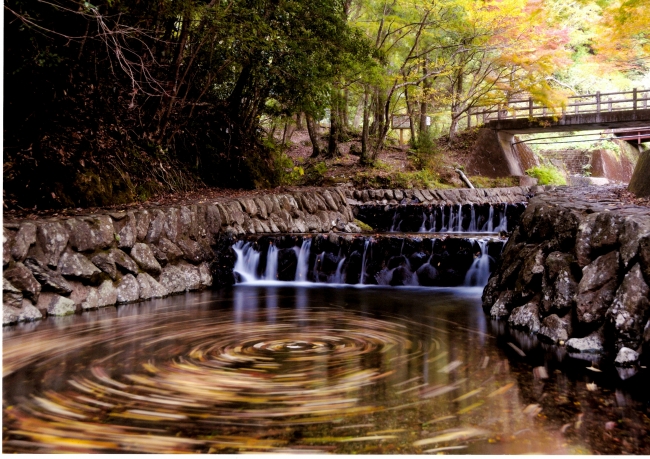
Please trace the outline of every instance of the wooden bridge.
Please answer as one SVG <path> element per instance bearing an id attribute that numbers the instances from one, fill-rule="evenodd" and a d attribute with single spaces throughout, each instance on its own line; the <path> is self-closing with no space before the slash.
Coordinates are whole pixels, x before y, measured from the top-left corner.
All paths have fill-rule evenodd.
<path id="1" fill-rule="evenodd" d="M 532 98 L 521 100 L 512 100 L 505 106 L 492 107 L 488 109 L 478 107 L 470 112 L 465 119 L 467 127 L 482 125 L 486 128 L 516 134 L 546 132 L 591 130 L 625 128 L 650 128 L 650 89 L 634 89 L 633 91 L 589 94 L 570 97 L 568 105 L 560 107 L 548 107 L 534 103 Z"/>

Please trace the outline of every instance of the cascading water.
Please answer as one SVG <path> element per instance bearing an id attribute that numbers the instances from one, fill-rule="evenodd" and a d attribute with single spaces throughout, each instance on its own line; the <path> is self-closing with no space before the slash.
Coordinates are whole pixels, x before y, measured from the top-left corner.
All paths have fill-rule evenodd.
<path id="1" fill-rule="evenodd" d="M 276 247 L 271 243 L 267 252 L 267 262 L 264 276 L 264 280 L 277 280 L 278 256 L 278 251 Z"/>
<path id="2" fill-rule="evenodd" d="M 312 240 L 307 238 L 303 240 L 301 247 L 298 253 L 297 260 L 297 266 L 294 280 L 297 282 L 307 282 L 308 263 L 311 245 Z"/>
<path id="3" fill-rule="evenodd" d="M 371 243 L 371 239 L 367 239 L 364 243 L 364 250 L 362 258 L 362 264 L 359 282 L 360 285 L 363 285 L 365 280 L 367 265 L 367 259 L 366 255 L 368 247 Z"/>
<path id="4" fill-rule="evenodd" d="M 496 232 L 500 232 L 502 231 L 507 232 L 507 207 L 508 207 L 507 203 L 506 203 L 503 210 L 500 214 L 500 218 L 498 226 L 493 230 Z"/>
<path id="5" fill-rule="evenodd" d="M 464 286 L 478 286 L 482 287 L 486 285 L 489 279 L 490 273 L 490 262 L 492 259 L 487 252 L 487 239 L 480 239 L 476 241 L 480 247 L 481 253 L 474 261 L 467 273 L 465 277 Z"/>
<path id="6" fill-rule="evenodd" d="M 233 271 L 239 275 L 243 282 L 250 282 L 258 280 L 257 272 L 260 256 L 260 252 L 254 249 L 250 242 L 239 241 L 232 247 L 237 256 L 237 259 Z"/>

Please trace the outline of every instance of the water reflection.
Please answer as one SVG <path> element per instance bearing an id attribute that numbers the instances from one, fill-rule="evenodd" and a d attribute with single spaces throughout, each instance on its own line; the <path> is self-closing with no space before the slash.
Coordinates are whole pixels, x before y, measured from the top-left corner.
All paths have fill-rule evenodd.
<path id="1" fill-rule="evenodd" d="M 647 452 L 647 409 L 621 388 L 609 386 L 604 374 L 589 379 L 566 370 L 554 354 L 528 335 L 500 330 L 501 323 L 488 323 L 480 307 L 480 289 L 319 288 L 238 286 L 230 292 L 206 292 L 105 309 L 67 318 L 4 328 L 3 452 L 156 452 L 277 452 L 502 454 L 506 453 Z"/>

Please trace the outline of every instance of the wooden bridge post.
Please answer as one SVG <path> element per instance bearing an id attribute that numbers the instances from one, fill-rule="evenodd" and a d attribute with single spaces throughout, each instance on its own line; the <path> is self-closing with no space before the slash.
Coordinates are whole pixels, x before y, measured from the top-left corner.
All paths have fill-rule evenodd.
<path id="1" fill-rule="evenodd" d="M 597 107 L 596 109 L 598 114 L 600 114 L 601 108 L 601 97 L 600 92 L 599 90 L 596 94 L 596 103 Z"/>
<path id="2" fill-rule="evenodd" d="M 529 97 L 528 101 L 529 117 L 532 118 L 533 116 L 533 101 L 532 97 Z"/>
<path id="3" fill-rule="evenodd" d="M 498 107 L 497 115 L 497 119 L 500 120 L 502 119 L 501 104 L 499 104 Z"/>
<path id="4" fill-rule="evenodd" d="M 638 97 L 637 92 L 637 88 L 634 88 L 633 91 L 633 110 L 637 111 L 637 99 Z"/>

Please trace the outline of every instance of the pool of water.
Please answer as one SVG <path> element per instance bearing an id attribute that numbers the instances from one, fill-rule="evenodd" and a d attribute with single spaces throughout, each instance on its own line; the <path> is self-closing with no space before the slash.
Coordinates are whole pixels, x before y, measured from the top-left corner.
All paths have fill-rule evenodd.
<path id="1" fill-rule="evenodd" d="M 417 454 L 422 453 L 476 454 L 595 454 L 650 453 L 647 369 L 623 382 L 612 369 L 564 355 L 560 349 L 539 343 L 529 335 L 510 333 L 503 324 L 486 319 L 480 305 L 481 288 L 345 287 L 287 284 L 279 285 L 237 285 L 234 289 L 190 294 L 3 328 L 3 452 L 150 453 L 200 452 Z"/>

